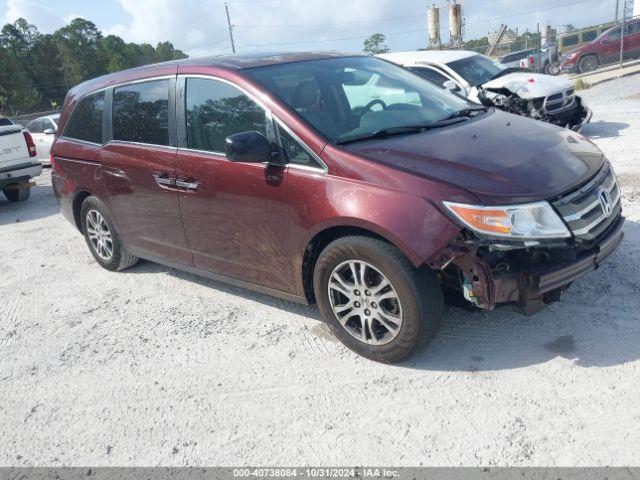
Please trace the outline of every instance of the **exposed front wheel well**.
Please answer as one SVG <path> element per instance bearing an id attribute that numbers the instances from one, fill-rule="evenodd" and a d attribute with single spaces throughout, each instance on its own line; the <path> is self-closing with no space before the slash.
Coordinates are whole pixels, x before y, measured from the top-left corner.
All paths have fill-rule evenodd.
<path id="1" fill-rule="evenodd" d="M 306 300 L 310 303 L 315 303 L 313 280 L 314 271 L 317 260 L 320 254 L 326 246 L 335 240 L 342 237 L 354 235 L 375 238 L 390 243 L 387 239 L 369 230 L 357 227 L 341 226 L 328 228 L 317 234 L 308 244 L 304 254 L 302 268 L 302 277 Z"/>
<path id="2" fill-rule="evenodd" d="M 87 191 L 79 191 L 76 195 L 73 201 L 72 208 L 73 206 L 73 212 L 75 224 L 79 231 L 82 232 L 82 228 L 81 213 L 82 205 L 85 199 L 92 195 Z"/>

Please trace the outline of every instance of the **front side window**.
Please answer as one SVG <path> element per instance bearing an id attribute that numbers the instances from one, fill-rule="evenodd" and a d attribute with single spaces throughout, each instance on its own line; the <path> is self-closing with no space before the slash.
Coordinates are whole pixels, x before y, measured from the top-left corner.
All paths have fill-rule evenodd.
<path id="1" fill-rule="evenodd" d="M 401 67 L 377 58 L 358 56 L 325 59 L 252 68 L 244 70 L 245 74 L 261 84 L 311 126 L 330 141 L 340 143 L 350 138 L 363 136 L 383 129 L 436 122 L 470 106 L 469 102 L 444 90 Z"/>
<path id="2" fill-rule="evenodd" d="M 323 168 L 308 151 L 291 135 L 283 128 L 279 128 L 280 142 L 288 163 L 290 163 L 307 166 Z"/>
<path id="3" fill-rule="evenodd" d="M 237 88 L 226 83 L 210 79 L 190 78 L 186 80 L 186 118 L 187 142 L 188 148 L 218 153 L 225 152 L 225 140 L 227 136 L 248 131 L 257 131 L 266 136 L 266 120 L 265 111 Z"/>
<path id="4" fill-rule="evenodd" d="M 619 40 L 621 36 L 621 28 L 619 27 L 610 32 L 608 36 L 608 40 L 611 41 Z"/>
<path id="5" fill-rule="evenodd" d="M 116 140 L 165 146 L 169 144 L 168 116 L 169 94 L 169 80 L 156 80 L 147 82 L 134 84 L 115 88 L 113 95 L 113 138 Z"/>
<path id="6" fill-rule="evenodd" d="M 471 86 L 479 86 L 493 79 L 498 74 L 506 68 L 493 61 L 489 58 L 482 55 L 474 55 L 446 64 L 461 77 Z"/>
<path id="7" fill-rule="evenodd" d="M 104 99 L 104 92 L 99 92 L 84 97 L 78 103 L 74 109 L 68 122 L 65 128 L 64 135 L 66 137 L 99 144 L 103 143 L 102 127 L 103 123 Z"/>
<path id="8" fill-rule="evenodd" d="M 592 30 L 590 31 L 586 31 L 582 33 L 582 41 L 585 42 L 590 42 L 594 40 L 597 36 L 597 30 Z"/>

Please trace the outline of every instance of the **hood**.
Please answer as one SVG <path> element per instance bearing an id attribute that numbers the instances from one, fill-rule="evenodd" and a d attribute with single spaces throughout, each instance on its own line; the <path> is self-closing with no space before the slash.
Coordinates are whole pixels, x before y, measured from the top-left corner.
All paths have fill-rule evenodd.
<path id="1" fill-rule="evenodd" d="M 482 85 L 485 89 L 492 90 L 497 90 L 505 88 L 511 92 L 516 94 L 523 99 L 531 99 L 544 97 L 573 88 L 573 83 L 566 78 L 535 73 L 521 72 L 514 72 L 492 80 Z"/>
<path id="2" fill-rule="evenodd" d="M 485 205 L 509 204 L 550 199 L 575 187 L 593 177 L 605 163 L 604 155 L 592 142 L 580 134 L 546 123 L 492 109 L 488 113 L 454 125 L 421 133 L 345 145 L 348 150 L 370 159 L 423 177 L 457 186 L 471 192 Z"/>

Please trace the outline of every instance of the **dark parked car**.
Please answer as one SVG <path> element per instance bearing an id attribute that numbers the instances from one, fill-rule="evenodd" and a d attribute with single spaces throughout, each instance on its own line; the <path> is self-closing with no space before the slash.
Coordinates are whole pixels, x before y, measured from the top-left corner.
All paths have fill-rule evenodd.
<path id="1" fill-rule="evenodd" d="M 381 59 L 328 53 L 300 53 L 183 60 L 130 70 L 95 79 L 74 88 L 67 97 L 52 151 L 53 185 L 63 213 L 82 232 L 97 263 L 110 270 L 123 270 L 143 258 L 296 301 L 317 302 L 326 322 L 341 341 L 364 356 L 383 362 L 399 361 L 433 336 L 443 315 L 443 292 L 456 293 L 480 309 L 510 304 L 529 314 L 558 298 L 571 282 L 601 264 L 616 248 L 622 239 L 620 194 L 613 171 L 601 152 L 585 137 L 565 129 L 468 102 L 402 68 Z"/>
<path id="2" fill-rule="evenodd" d="M 620 60 L 621 47 L 622 47 L 624 60 L 640 58 L 640 19 L 635 19 L 624 24 L 624 44 L 622 44 L 622 26 L 616 26 L 606 31 L 591 42 L 584 45 L 562 56 L 561 69 L 567 72 L 585 73 L 595 70 L 599 66 L 614 63 Z"/>

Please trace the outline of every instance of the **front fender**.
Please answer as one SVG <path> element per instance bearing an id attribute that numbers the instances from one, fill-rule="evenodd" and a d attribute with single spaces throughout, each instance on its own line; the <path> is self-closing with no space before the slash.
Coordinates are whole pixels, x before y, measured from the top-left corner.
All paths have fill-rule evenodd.
<path id="1" fill-rule="evenodd" d="M 383 237 L 400 249 L 415 266 L 421 265 L 431 256 L 459 233 L 459 228 L 435 205 L 429 201 L 416 195 L 400 191 L 386 189 L 375 185 L 299 171 L 291 171 L 289 177 L 289 195 L 292 247 L 295 268 L 302 264 L 302 258 L 310 241 L 324 230 L 336 227 L 354 227 L 364 229 Z"/>

